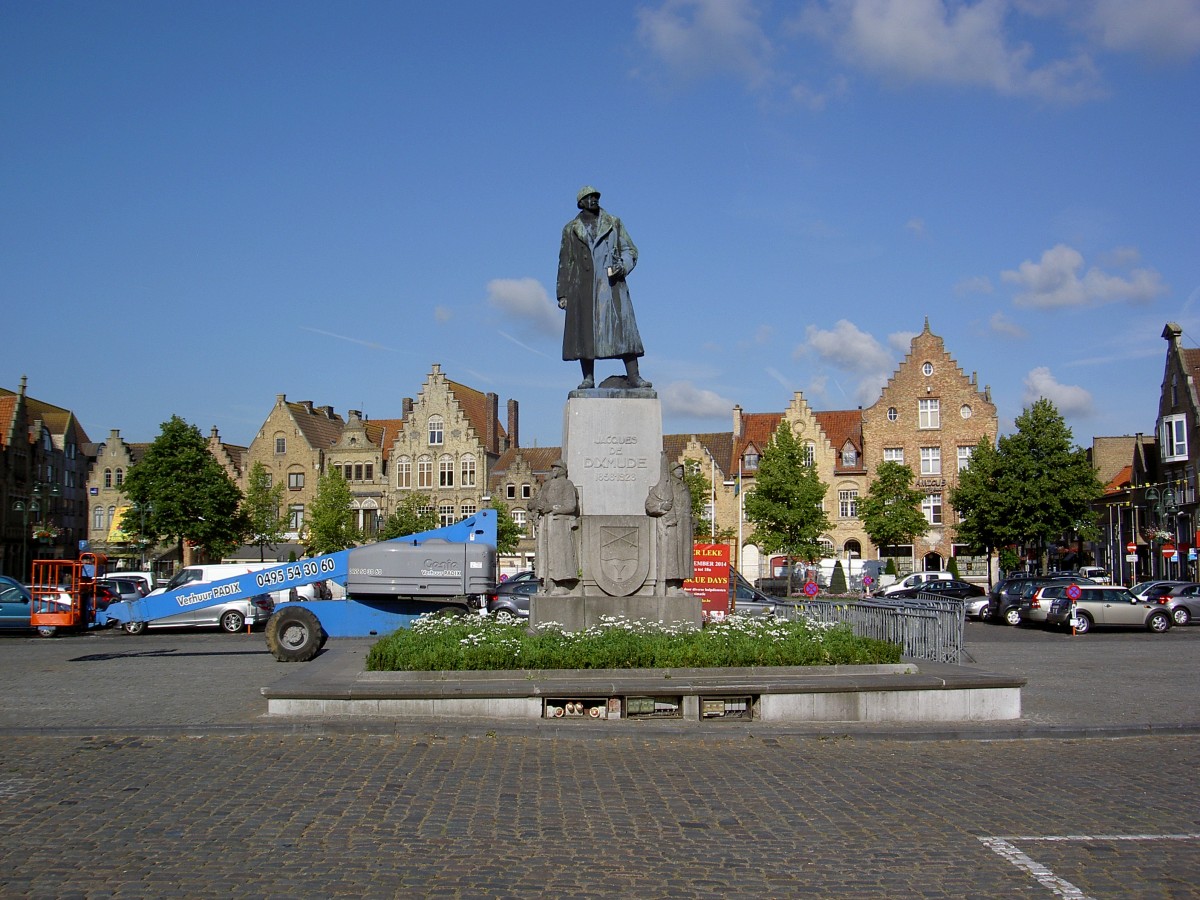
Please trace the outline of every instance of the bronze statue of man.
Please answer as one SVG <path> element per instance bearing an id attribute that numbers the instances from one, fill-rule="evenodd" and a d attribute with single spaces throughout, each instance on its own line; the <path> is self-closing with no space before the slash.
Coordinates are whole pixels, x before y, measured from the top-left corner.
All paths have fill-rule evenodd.
<path id="1" fill-rule="evenodd" d="M 599 206 L 600 192 L 593 187 L 585 185 L 576 196 L 580 213 L 564 227 L 561 240 L 557 280 L 558 305 L 566 311 L 563 345 L 563 360 L 580 360 L 583 378 L 580 389 L 595 388 L 595 359 L 622 359 L 625 365 L 627 385 L 634 388 L 648 388 L 652 385 L 640 376 L 638 360 L 644 353 L 625 278 L 636 265 L 638 252 L 620 220 Z"/>

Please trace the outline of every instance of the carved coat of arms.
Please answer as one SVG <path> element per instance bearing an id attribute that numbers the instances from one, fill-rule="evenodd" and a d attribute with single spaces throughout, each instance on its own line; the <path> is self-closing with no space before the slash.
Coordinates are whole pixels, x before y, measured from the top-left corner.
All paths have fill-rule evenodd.
<path id="1" fill-rule="evenodd" d="M 586 558 L 591 564 L 591 573 L 597 585 L 610 596 L 630 596 L 642 587 L 650 571 L 650 539 L 649 520 L 641 516 L 593 516 L 584 518 L 584 532 L 583 536 Z"/>

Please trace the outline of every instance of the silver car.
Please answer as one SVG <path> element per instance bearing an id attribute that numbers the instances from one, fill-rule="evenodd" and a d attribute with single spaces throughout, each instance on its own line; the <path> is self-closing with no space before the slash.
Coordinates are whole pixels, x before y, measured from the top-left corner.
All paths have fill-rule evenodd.
<path id="1" fill-rule="evenodd" d="M 1193 583 L 1174 587 L 1166 598 L 1167 603 L 1174 625 L 1183 626 L 1193 621 L 1200 621 L 1200 584 Z"/>
<path id="2" fill-rule="evenodd" d="M 1064 590 L 1064 596 L 1053 601 L 1046 622 L 1051 625 L 1073 625 L 1077 634 L 1086 634 L 1094 627 L 1143 627 L 1157 633 L 1167 632 L 1173 623 L 1167 605 L 1150 600 L 1143 600 L 1126 589 L 1118 586 L 1089 585 L 1079 587 L 1079 597 L 1074 603 Z"/>

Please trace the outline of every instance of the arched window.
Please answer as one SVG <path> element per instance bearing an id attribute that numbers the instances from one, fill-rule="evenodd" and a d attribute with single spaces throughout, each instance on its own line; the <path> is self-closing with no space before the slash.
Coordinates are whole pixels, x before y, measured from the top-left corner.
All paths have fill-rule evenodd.
<path id="1" fill-rule="evenodd" d="M 94 507 L 92 529 L 95 530 L 102 530 L 104 527 L 104 508 L 101 506 Z"/>
<path id="2" fill-rule="evenodd" d="M 428 489 L 433 487 L 433 464 L 431 458 L 425 456 L 418 459 L 417 466 L 417 487 L 420 489 Z"/>
<path id="3" fill-rule="evenodd" d="M 113 485 L 113 473 L 111 469 L 106 468 L 104 471 L 104 475 L 103 486 L 110 489 Z"/>
<path id="4" fill-rule="evenodd" d="M 106 515 L 105 528 L 111 528 L 115 515 L 116 510 L 115 506 L 110 506 L 107 508 Z"/>
<path id="5" fill-rule="evenodd" d="M 441 416 L 430 416 L 428 421 L 429 443 L 432 446 L 440 446 L 444 444 L 444 422 Z"/>
<path id="6" fill-rule="evenodd" d="M 124 477 L 124 473 L 122 468 L 118 467 L 115 471 L 115 484 L 118 488 L 123 485 Z"/>

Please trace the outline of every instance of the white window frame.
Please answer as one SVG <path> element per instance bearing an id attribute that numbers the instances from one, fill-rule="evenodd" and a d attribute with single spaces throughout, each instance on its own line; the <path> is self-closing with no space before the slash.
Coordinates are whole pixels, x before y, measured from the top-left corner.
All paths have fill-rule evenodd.
<path id="1" fill-rule="evenodd" d="M 396 466 L 396 485 L 397 489 L 411 489 L 412 485 L 412 466 L 411 459 L 407 456 L 398 458 Z"/>
<path id="2" fill-rule="evenodd" d="M 1165 462 L 1185 461 L 1188 457 L 1187 416 L 1183 414 L 1177 414 L 1163 417 L 1159 431 L 1160 438 L 1161 460 Z"/>
<path id="3" fill-rule="evenodd" d="M 857 518 L 858 512 L 858 493 L 857 489 L 844 489 L 839 491 L 839 518 Z"/>
<path id="4" fill-rule="evenodd" d="M 941 466 L 940 446 L 924 446 L 919 449 L 921 458 L 920 467 L 922 476 L 931 476 L 940 475 L 942 471 Z"/>
<path id="5" fill-rule="evenodd" d="M 455 466 L 453 458 L 449 455 L 443 455 L 439 461 L 439 487 L 446 488 L 452 488 L 454 485 Z"/>
<path id="6" fill-rule="evenodd" d="M 922 511 L 930 525 L 943 525 L 943 506 L 942 493 L 939 491 L 927 493 L 922 501 Z"/>
<path id="7" fill-rule="evenodd" d="M 428 424 L 429 446 L 440 446 L 444 444 L 444 421 L 441 416 L 436 415 L 429 417 Z"/>
<path id="8" fill-rule="evenodd" d="M 904 448 L 900 447 L 894 447 L 890 448 L 884 448 L 883 455 L 884 462 L 895 462 L 900 464 L 904 464 Z"/>
<path id="9" fill-rule="evenodd" d="M 962 472 L 969 466 L 974 447 L 969 445 L 967 446 L 957 446 L 957 471 Z"/>
<path id="10" fill-rule="evenodd" d="M 465 488 L 471 488 L 476 486 L 476 461 L 474 455 L 468 454 L 463 456 L 461 460 L 460 485 Z"/>
<path id="11" fill-rule="evenodd" d="M 417 462 L 417 489 L 433 489 L 433 460 L 429 457 L 420 457 Z"/>
<path id="12" fill-rule="evenodd" d="M 919 410 L 918 428 L 925 430 L 940 429 L 940 400 L 936 398 L 920 398 L 918 402 Z"/>

